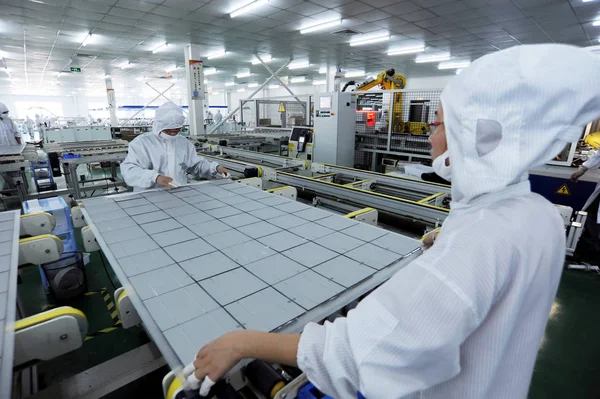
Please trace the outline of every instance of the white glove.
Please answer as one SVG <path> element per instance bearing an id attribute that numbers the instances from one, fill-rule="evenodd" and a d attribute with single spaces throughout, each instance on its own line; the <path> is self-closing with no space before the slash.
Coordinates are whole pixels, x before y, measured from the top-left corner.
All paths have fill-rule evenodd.
<path id="1" fill-rule="evenodd" d="M 229 173 L 225 174 L 217 174 L 223 179 L 229 179 L 231 178 L 231 174 Z"/>
<path id="2" fill-rule="evenodd" d="M 199 394 L 204 397 L 208 395 L 210 390 L 215 383 L 207 375 L 202 382 L 195 376 L 194 372 L 195 368 L 192 362 L 185 367 L 183 371 L 186 381 L 183 388 L 186 390 L 199 390 Z"/>

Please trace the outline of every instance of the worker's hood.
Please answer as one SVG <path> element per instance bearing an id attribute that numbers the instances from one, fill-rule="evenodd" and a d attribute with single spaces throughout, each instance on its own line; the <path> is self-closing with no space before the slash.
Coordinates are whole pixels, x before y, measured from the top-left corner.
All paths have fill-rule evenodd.
<path id="1" fill-rule="evenodd" d="M 2 114 L 9 111 L 5 104 L 0 102 L 0 114 Z"/>
<path id="2" fill-rule="evenodd" d="M 508 186 L 528 179 L 528 170 L 545 163 L 555 156 L 570 142 L 578 140 L 585 125 L 600 116 L 600 58 L 585 49 L 564 45 L 537 45 L 519 46 L 481 57 L 448 84 L 441 96 L 446 134 L 451 164 L 453 205 L 457 208 L 468 205 L 472 200 L 484 194 L 501 192 Z"/>
<path id="3" fill-rule="evenodd" d="M 184 118 L 183 113 L 180 107 L 171 102 L 167 102 L 156 109 L 155 115 L 153 123 L 153 128 L 152 132 L 157 135 L 162 131 L 166 129 L 172 129 L 179 128 L 183 127 L 184 122 Z"/>

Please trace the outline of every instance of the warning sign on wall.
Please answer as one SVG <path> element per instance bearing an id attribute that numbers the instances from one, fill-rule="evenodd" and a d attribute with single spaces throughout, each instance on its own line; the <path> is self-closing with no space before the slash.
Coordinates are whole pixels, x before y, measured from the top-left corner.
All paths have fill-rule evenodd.
<path id="1" fill-rule="evenodd" d="M 556 192 L 557 194 L 562 195 L 567 195 L 567 196 L 571 195 L 568 186 L 565 184 L 563 184 Z"/>
<path id="2" fill-rule="evenodd" d="M 279 106 L 278 112 L 286 112 L 285 107 L 283 102 L 281 102 Z"/>

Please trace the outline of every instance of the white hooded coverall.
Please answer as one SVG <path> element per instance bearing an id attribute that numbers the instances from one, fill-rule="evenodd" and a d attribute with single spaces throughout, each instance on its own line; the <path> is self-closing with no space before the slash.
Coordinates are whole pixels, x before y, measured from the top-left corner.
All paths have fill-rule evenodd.
<path id="1" fill-rule="evenodd" d="M 128 154 L 121 166 L 121 172 L 127 184 L 138 190 L 156 187 L 156 180 L 159 175 L 170 177 L 180 184 L 184 184 L 188 181 L 186 174 L 189 173 L 199 177 L 214 178 L 217 173 L 217 163 L 208 161 L 204 158 L 197 155 L 195 148 L 187 139 L 179 134 L 169 141 L 160 132 L 166 129 L 182 128 L 184 117 L 180 108 L 172 103 L 165 103 L 156 110 L 152 131 L 135 138 L 129 145 Z"/>
<path id="2" fill-rule="evenodd" d="M 577 140 L 584 126 L 600 115 L 600 59 L 586 50 L 562 45 L 515 46 L 480 58 L 448 84 L 441 96 L 452 175 L 452 198 L 451 211 L 433 247 L 405 267 L 365 299 L 345 317 L 321 325 L 310 323 L 303 330 L 297 356 L 298 365 L 321 391 L 339 399 L 355 398 L 358 390 L 368 399 L 416 398 L 465 399 L 526 398 L 537 353 L 561 275 L 565 253 L 565 238 L 562 220 L 554 206 L 542 197 L 529 191 L 528 170 L 544 163 L 562 150 L 567 143 Z"/>
<path id="3" fill-rule="evenodd" d="M 0 121 L 0 145 L 18 145 L 16 138 L 20 138 L 21 134 L 16 124 L 11 118 L 6 115 L 4 115 Z M 8 111 L 8 109 L 4 103 L 0 103 L 0 114 L 4 113 Z"/>

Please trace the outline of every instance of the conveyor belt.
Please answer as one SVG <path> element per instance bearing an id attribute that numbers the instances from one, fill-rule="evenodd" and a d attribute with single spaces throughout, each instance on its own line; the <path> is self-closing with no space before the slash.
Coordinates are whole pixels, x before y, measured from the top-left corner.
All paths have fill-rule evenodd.
<path id="1" fill-rule="evenodd" d="M 384 211 L 415 219 L 435 225 L 442 222 L 447 216 L 450 210 L 443 208 L 403 199 L 339 184 L 323 181 L 313 178 L 306 177 L 284 172 L 273 172 L 265 175 L 271 180 L 284 184 L 305 189 L 323 195 L 327 195 L 355 203 L 375 208 Z"/>

